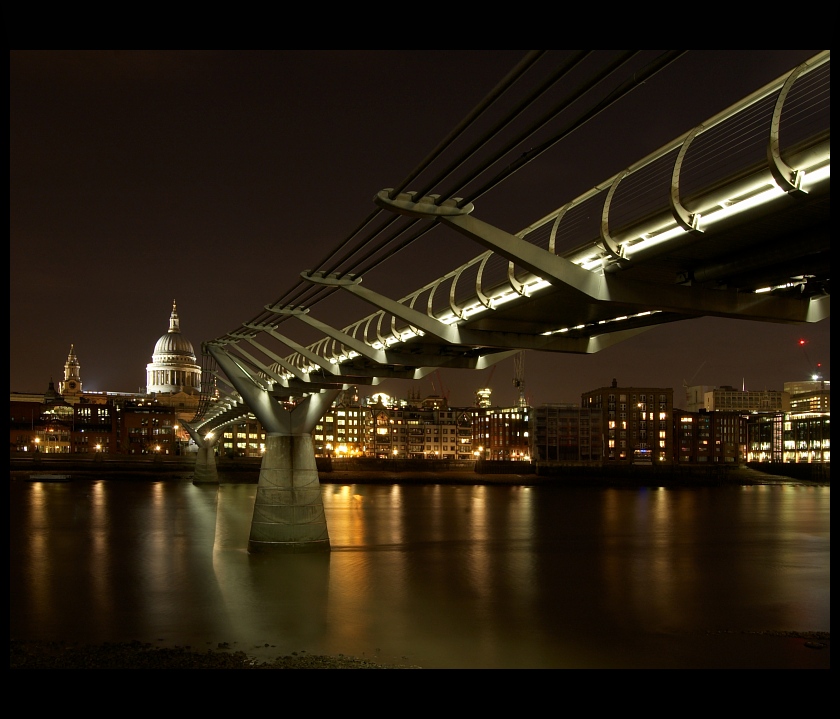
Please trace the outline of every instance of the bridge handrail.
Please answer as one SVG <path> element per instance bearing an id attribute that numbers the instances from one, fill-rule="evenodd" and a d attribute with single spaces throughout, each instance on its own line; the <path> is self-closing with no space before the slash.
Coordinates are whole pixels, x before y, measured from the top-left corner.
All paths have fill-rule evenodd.
<path id="1" fill-rule="evenodd" d="M 796 68 L 791 70 L 716 114 L 704 122 L 650 153 L 646 156 L 585 192 L 559 209 L 552 212 L 520 231 L 519 235 L 523 237 L 541 228 L 547 223 L 564 214 L 570 209 L 597 195 L 609 190 L 617 180 L 635 172 L 683 146 L 685 142 L 701 132 L 708 131 L 769 95 L 783 87 L 789 76 L 795 73 L 799 76 L 830 62 L 830 51 L 823 51 Z"/>

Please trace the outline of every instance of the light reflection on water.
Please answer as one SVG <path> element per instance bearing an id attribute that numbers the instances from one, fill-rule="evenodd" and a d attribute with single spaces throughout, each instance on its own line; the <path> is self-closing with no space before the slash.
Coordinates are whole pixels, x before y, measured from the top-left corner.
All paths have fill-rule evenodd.
<path id="1" fill-rule="evenodd" d="M 639 490 L 488 486 L 325 485 L 322 490 L 333 552 L 316 555 L 247 554 L 247 546 L 256 485 L 195 486 L 189 483 L 100 481 L 51 484 L 11 481 L 11 633 L 12 637 L 101 641 L 138 640 L 202 648 L 224 642 L 262 659 L 297 652 L 356 655 L 430 667 L 550 667 L 715 666 L 708 631 L 830 630 L 830 488 L 781 486 Z"/>

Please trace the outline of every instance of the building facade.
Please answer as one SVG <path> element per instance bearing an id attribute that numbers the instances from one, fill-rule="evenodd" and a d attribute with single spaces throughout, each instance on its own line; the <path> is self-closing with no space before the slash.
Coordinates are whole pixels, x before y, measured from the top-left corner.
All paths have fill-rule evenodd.
<path id="1" fill-rule="evenodd" d="M 603 458 L 604 464 L 611 465 L 651 464 L 655 463 L 665 465 L 673 463 L 674 447 L 672 414 L 673 410 L 673 390 L 669 388 L 645 387 L 619 387 L 615 378 L 610 386 L 583 393 L 581 399 L 581 407 L 600 412 L 601 430 L 605 444 Z"/>
<path id="2" fill-rule="evenodd" d="M 449 407 L 444 398 L 431 396 L 423 400 L 396 400 L 382 393 L 360 401 L 356 395 L 350 396 L 340 396 L 317 425 L 313 433 L 316 456 L 335 457 L 368 457 L 402 459 L 473 459 L 472 421 L 469 410 Z"/>
<path id="3" fill-rule="evenodd" d="M 707 412 L 721 411 L 726 412 L 790 412 L 790 395 L 787 391 L 773 390 L 739 390 L 731 386 L 722 386 L 704 393 L 704 407 Z"/>
<path id="4" fill-rule="evenodd" d="M 27 399 L 11 400 L 10 451 L 21 453 L 73 454 L 77 455 L 178 454 L 186 450 L 181 422 L 176 412 L 171 408 L 151 400 L 99 401 L 89 401 L 84 395 L 73 405 L 63 401 L 55 391 L 52 383 L 40 402 Z"/>
<path id="5" fill-rule="evenodd" d="M 707 412 L 703 410 L 696 412 L 675 409 L 673 413 L 675 461 L 681 464 L 737 464 L 746 460 L 747 452 L 747 433 L 748 415 L 736 412 Z"/>
<path id="6" fill-rule="evenodd" d="M 784 389 L 790 396 L 790 410 L 793 414 L 807 412 L 825 414 L 830 413 L 830 380 L 816 379 L 805 381 L 784 383 Z"/>
<path id="7" fill-rule="evenodd" d="M 531 455 L 534 461 L 545 462 L 588 463 L 601 463 L 604 451 L 604 437 L 602 433 L 601 411 L 572 404 L 546 404 L 533 408 L 533 435 Z"/>
<path id="8" fill-rule="evenodd" d="M 775 413 L 751 417 L 748 423 L 748 443 L 747 460 L 751 462 L 796 463 L 830 463 L 830 415 L 811 413 Z"/>
<path id="9" fill-rule="evenodd" d="M 531 461 L 531 436 L 532 432 L 531 421 L 531 409 L 525 405 L 514 407 L 480 407 L 471 409 L 472 418 L 473 450 L 474 459 L 498 461 Z"/>
<path id="10" fill-rule="evenodd" d="M 227 457 L 262 457 L 265 451 L 265 431 L 260 422 L 253 417 L 252 417 L 226 425 L 219 431 L 223 434 L 217 445 L 219 453 Z"/>

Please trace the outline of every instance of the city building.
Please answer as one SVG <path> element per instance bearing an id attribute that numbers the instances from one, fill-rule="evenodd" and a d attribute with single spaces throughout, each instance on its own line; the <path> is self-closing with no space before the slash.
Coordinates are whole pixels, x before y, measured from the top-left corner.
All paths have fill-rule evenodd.
<path id="1" fill-rule="evenodd" d="M 811 413 L 775 413 L 751 417 L 748 423 L 748 442 L 747 461 L 752 462 L 793 463 L 830 463 L 830 415 Z"/>
<path id="2" fill-rule="evenodd" d="M 449 407 L 445 399 L 437 396 L 420 399 L 411 397 L 407 400 L 398 400 L 382 393 L 360 400 L 355 391 L 341 394 L 314 429 L 313 436 L 316 456 L 337 457 L 369 457 L 403 459 L 473 459 L 472 421 L 468 410 Z"/>
<path id="3" fill-rule="evenodd" d="M 739 390 L 731 386 L 723 386 L 704 392 L 703 396 L 704 402 L 703 408 L 708 412 L 722 411 L 749 412 L 785 412 L 790 411 L 790 395 L 787 391 L 773 390 Z"/>
<path id="4" fill-rule="evenodd" d="M 254 416 L 226 425 L 221 429 L 222 437 L 217 446 L 220 454 L 227 457 L 262 457 L 265 451 L 265 431 L 261 424 Z"/>
<path id="5" fill-rule="evenodd" d="M 601 410 L 593 409 L 572 404 L 544 404 L 532 409 L 534 428 L 531 453 L 532 459 L 542 463 L 551 462 L 574 463 L 601 463 L 604 449 L 604 436 L 602 432 Z"/>
<path id="6" fill-rule="evenodd" d="M 737 464 L 746 460 L 748 414 L 722 411 L 710 412 L 703 410 L 692 412 L 675 408 L 673 412 L 675 460 L 681 464 Z"/>
<path id="7" fill-rule="evenodd" d="M 74 408 L 74 414 L 72 432 L 72 454 L 101 454 L 105 455 L 127 453 L 122 450 L 128 447 L 127 443 L 122 442 L 124 438 L 120 412 L 117 405 L 113 401 L 97 402 L 90 402 L 84 401 L 77 404 Z"/>
<path id="8" fill-rule="evenodd" d="M 784 383 L 784 391 L 790 395 L 790 412 L 795 413 L 807 412 L 824 413 L 830 413 L 830 381 L 821 379 Z"/>
<path id="9" fill-rule="evenodd" d="M 56 391 L 54 383 L 51 378 L 47 391 L 42 395 L 19 397 L 12 396 L 10 402 L 10 451 L 25 452 L 42 452 L 52 454 L 63 454 L 71 452 L 72 443 L 74 408 Z"/>
<path id="10" fill-rule="evenodd" d="M 685 398 L 680 407 L 685 410 L 691 412 L 697 412 L 702 409 L 706 409 L 706 405 L 705 396 L 707 392 L 712 392 L 715 388 L 711 386 L 703 385 L 690 385 L 684 384 Z"/>
<path id="11" fill-rule="evenodd" d="M 316 456 L 335 457 L 350 457 L 367 456 L 369 444 L 371 439 L 369 427 L 371 422 L 368 418 L 370 411 L 366 406 L 360 403 L 356 387 L 349 390 L 341 392 L 328 410 L 318 423 L 312 433 Z"/>
<path id="12" fill-rule="evenodd" d="M 673 464 L 674 451 L 672 414 L 673 410 L 673 390 L 669 388 L 645 387 L 619 387 L 614 378 L 610 386 L 583 393 L 581 399 L 581 407 L 600 412 L 601 430 L 605 445 L 603 459 L 605 465 L 664 464 Z"/>
<path id="13" fill-rule="evenodd" d="M 179 437 L 180 423 L 178 415 L 173 408 L 153 402 L 126 403 L 117 414 L 121 419 L 119 426 L 119 434 L 121 442 L 120 453 L 125 454 L 149 454 L 172 455 L 179 454 L 181 450 L 181 441 Z"/>
<path id="14" fill-rule="evenodd" d="M 525 405 L 514 407 L 479 407 L 471 409 L 472 418 L 473 450 L 474 458 L 484 460 L 531 461 L 531 409 Z"/>
<path id="15" fill-rule="evenodd" d="M 183 429 L 177 413 L 172 408 L 147 399 L 128 399 L 117 402 L 99 397 L 91 401 L 85 396 L 78 397 L 75 404 L 66 403 L 55 390 L 52 380 L 47 391 L 37 402 L 29 398 L 11 398 L 10 452 L 39 452 L 51 454 L 178 454 L 184 451 Z"/>

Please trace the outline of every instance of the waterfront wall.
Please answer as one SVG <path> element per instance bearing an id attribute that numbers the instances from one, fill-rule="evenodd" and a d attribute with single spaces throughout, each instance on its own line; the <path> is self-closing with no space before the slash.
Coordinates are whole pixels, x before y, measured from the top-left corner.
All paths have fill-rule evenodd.
<path id="1" fill-rule="evenodd" d="M 747 467 L 731 465 L 603 466 L 599 464 L 543 462 L 536 463 L 495 461 L 378 459 L 370 458 L 315 458 L 321 482 L 405 481 L 474 483 L 559 484 L 582 483 L 588 484 L 647 485 L 723 483 L 749 484 L 780 479 L 830 484 L 830 464 L 783 464 L 755 463 Z M 150 455 L 110 458 L 103 455 L 85 456 L 12 453 L 9 470 L 20 474 L 36 472 L 77 473 L 92 476 L 104 474 L 141 479 L 157 475 L 191 480 L 195 470 L 195 455 L 168 456 Z M 261 458 L 220 458 L 217 464 L 220 481 L 228 483 L 258 482 Z"/>
<path id="2" fill-rule="evenodd" d="M 782 476 L 804 481 L 824 483 L 830 483 L 830 463 L 754 463 L 747 463 L 747 467 L 753 470 L 776 476 Z"/>

